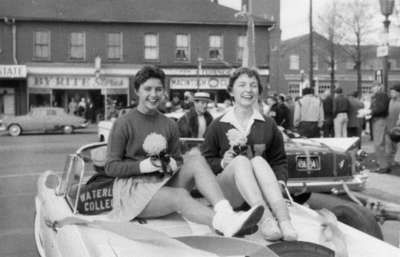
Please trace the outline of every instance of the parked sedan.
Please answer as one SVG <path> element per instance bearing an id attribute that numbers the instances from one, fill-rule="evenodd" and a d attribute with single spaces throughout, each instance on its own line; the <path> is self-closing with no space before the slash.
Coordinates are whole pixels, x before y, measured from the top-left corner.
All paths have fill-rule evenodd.
<path id="1" fill-rule="evenodd" d="M 88 124 L 84 118 L 79 117 L 72 115 L 66 113 L 64 109 L 55 107 L 38 107 L 32 109 L 29 113 L 25 115 L 15 116 L 9 116 L 3 117 L 2 121 L 0 125 L 0 130 L 6 130 L 12 136 L 18 136 L 22 133 L 31 132 L 39 132 L 62 131 L 66 134 L 71 134 L 77 129 L 86 128 Z"/>

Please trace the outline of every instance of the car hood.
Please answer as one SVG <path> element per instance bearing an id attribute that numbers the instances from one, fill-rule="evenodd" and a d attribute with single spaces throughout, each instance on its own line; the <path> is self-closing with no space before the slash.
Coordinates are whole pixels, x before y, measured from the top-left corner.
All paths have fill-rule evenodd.
<path id="1" fill-rule="evenodd" d="M 217 236 L 186 236 L 178 238 L 174 238 L 162 232 L 149 229 L 144 226 L 130 223 L 128 224 L 103 224 L 101 230 L 85 227 L 85 234 L 83 237 L 85 244 L 95 246 L 91 249 L 87 250 L 95 256 L 106 256 L 131 257 L 134 252 L 136 257 L 142 256 L 157 257 L 161 256 L 170 257 L 182 256 L 205 257 L 217 257 L 216 251 L 226 251 L 219 245 L 214 241 L 224 241 L 225 248 L 228 248 L 226 244 L 237 248 L 235 252 L 237 256 L 247 256 L 256 251 L 265 253 L 261 256 L 272 257 L 278 257 L 272 251 L 260 244 L 239 239 L 234 239 L 224 238 Z M 204 249 L 204 244 L 208 242 L 208 249 Z M 217 247 L 209 247 L 212 243 Z"/>
<path id="2" fill-rule="evenodd" d="M 198 250 L 186 244 L 182 243 L 187 241 L 179 239 L 190 236 L 197 237 L 197 243 L 189 244 L 203 249 L 205 240 L 213 236 L 203 231 L 201 235 L 197 234 L 189 222 L 180 219 L 172 220 L 167 218 L 163 219 L 147 220 L 147 224 L 141 225 L 137 223 L 115 223 L 111 222 L 98 228 L 79 226 L 83 239 L 88 251 L 95 256 L 116 256 L 120 257 L 135 256 L 152 256 L 156 257 L 163 256 L 169 257 L 184 256 L 200 256 L 205 257 L 218 256 L 211 252 L 203 250 Z M 348 256 L 361 257 L 372 257 L 379 256 L 383 253 L 387 256 L 399 256 L 400 250 L 389 244 L 344 224 L 339 222 L 338 224 L 339 232 L 328 232 L 334 234 L 333 236 L 345 241 L 347 248 Z M 289 208 L 291 218 L 294 226 L 299 235 L 298 240 L 316 243 L 337 251 L 338 245 L 324 237 L 326 227 L 321 224 L 325 221 L 319 213 L 304 207 L 297 204 L 292 204 Z M 264 240 L 259 231 L 245 238 L 247 242 L 252 241 L 254 247 L 273 243 Z M 225 245 L 219 247 L 220 253 L 222 248 L 230 248 Z M 275 256 L 273 254 L 261 256 Z M 215 236 L 216 240 L 221 237 Z M 239 241 L 234 244 L 241 243 Z"/>

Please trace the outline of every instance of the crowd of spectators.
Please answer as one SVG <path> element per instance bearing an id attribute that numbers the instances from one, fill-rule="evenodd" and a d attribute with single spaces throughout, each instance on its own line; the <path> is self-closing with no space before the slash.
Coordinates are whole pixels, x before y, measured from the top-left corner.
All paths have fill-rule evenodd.
<path id="1" fill-rule="evenodd" d="M 303 88 L 302 95 L 293 99 L 290 95 L 278 94 L 270 95 L 259 102 L 263 114 L 272 117 L 278 125 L 287 130 L 294 131 L 303 137 L 362 137 L 362 135 L 369 135 L 374 144 L 379 167 L 375 172 L 389 173 L 394 165 L 400 165 L 400 148 L 390 138 L 388 133 L 394 127 L 400 125 L 400 84 L 391 87 L 389 94 L 383 92 L 381 85 L 373 85 L 372 94 L 369 101 L 363 101 L 357 91 L 346 95 L 340 87 L 335 88 L 332 94 L 331 90 L 327 90 L 320 95 L 316 95 L 313 88 Z M 192 92 L 184 92 L 184 99 L 180 99 L 178 95 L 174 95 L 170 101 L 165 101 L 160 105 L 160 109 L 163 113 L 182 111 L 189 114 L 182 117 L 180 123 L 184 125 L 186 131 L 192 131 L 187 136 L 201 137 L 204 131 L 203 125 L 201 125 L 201 134 L 197 131 L 199 125 L 195 117 L 206 115 L 207 123 L 201 122 L 208 126 L 210 117 L 209 109 L 228 109 L 233 105 L 229 98 L 222 104 L 217 105 L 210 99 L 199 102 Z M 187 125 L 191 124 L 194 128 Z"/>

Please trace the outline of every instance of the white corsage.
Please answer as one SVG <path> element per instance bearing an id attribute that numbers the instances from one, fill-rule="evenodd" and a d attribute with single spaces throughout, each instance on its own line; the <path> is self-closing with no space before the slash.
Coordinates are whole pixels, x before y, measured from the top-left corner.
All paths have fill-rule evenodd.
<path id="1" fill-rule="evenodd" d="M 241 154 L 246 155 L 247 151 L 247 139 L 246 135 L 238 130 L 238 129 L 233 128 L 229 130 L 228 130 L 226 134 L 227 138 L 228 138 L 229 144 L 232 150 L 234 151 L 236 155 L 240 155 Z"/>
<path id="2" fill-rule="evenodd" d="M 170 155 L 166 152 L 167 148 L 167 142 L 164 136 L 161 135 L 156 133 L 149 133 L 151 134 L 147 135 L 144 141 L 142 146 L 144 150 L 150 158 L 150 159 L 155 167 L 156 166 L 161 167 L 162 172 L 167 174 L 171 174 L 174 172 L 173 171 L 170 164 L 171 160 Z"/>

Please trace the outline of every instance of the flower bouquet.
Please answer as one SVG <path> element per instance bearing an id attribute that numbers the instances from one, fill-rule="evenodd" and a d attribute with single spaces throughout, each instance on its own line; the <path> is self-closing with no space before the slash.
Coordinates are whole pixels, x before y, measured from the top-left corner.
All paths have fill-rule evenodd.
<path id="1" fill-rule="evenodd" d="M 228 137 L 229 144 L 231 148 L 235 154 L 235 156 L 240 155 L 247 155 L 247 147 L 248 149 L 247 142 L 247 137 L 241 132 L 237 129 L 233 128 L 226 133 L 227 139 Z"/>
<path id="2" fill-rule="evenodd" d="M 167 146 L 167 142 L 164 136 L 156 133 L 150 133 L 145 139 L 143 143 L 143 148 L 149 157 L 153 165 L 161 168 L 160 173 L 170 175 L 174 174 L 170 164 L 171 160 L 170 155 L 166 152 Z"/>

